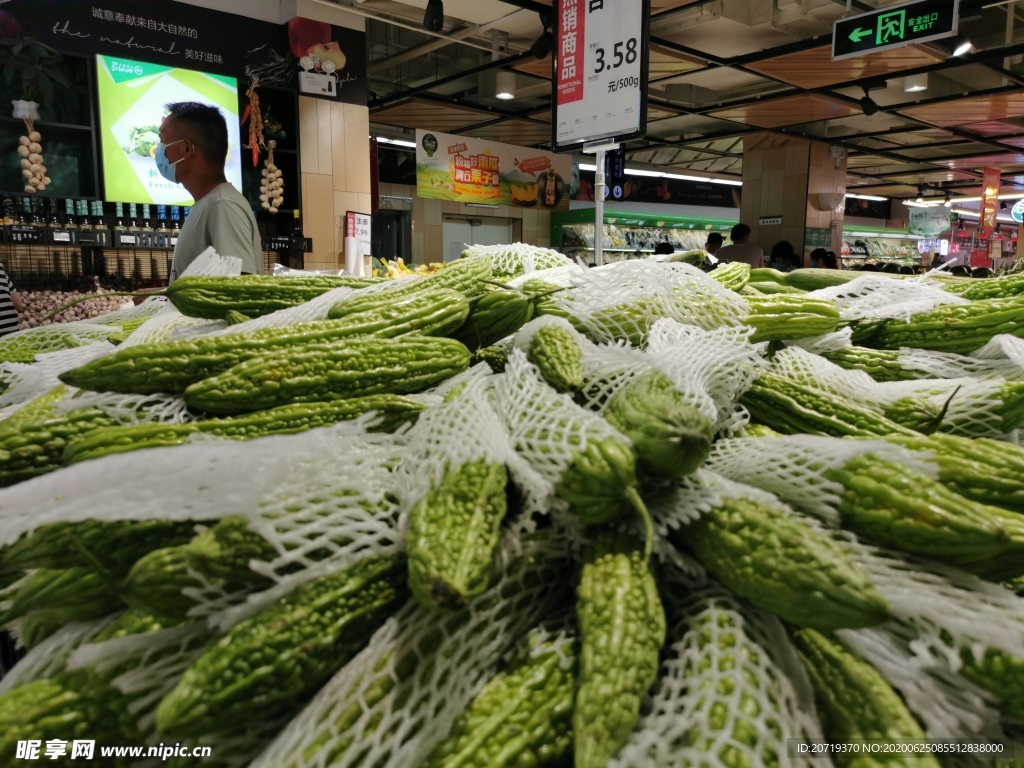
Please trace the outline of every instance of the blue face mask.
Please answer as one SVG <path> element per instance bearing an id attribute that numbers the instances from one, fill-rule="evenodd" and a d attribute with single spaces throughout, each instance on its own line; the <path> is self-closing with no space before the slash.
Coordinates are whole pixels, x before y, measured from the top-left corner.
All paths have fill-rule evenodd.
<path id="1" fill-rule="evenodd" d="M 185 140 L 179 140 L 167 145 L 161 142 L 157 146 L 155 152 L 155 160 L 158 170 L 162 177 L 173 183 L 177 183 L 176 178 L 176 170 L 175 166 L 182 161 L 184 157 L 173 163 L 169 161 L 166 155 L 166 147 L 180 142 Z"/>

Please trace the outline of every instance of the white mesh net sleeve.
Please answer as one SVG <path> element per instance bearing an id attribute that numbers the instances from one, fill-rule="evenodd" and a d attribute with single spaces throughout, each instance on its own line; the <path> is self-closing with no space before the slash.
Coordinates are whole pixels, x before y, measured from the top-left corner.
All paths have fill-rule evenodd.
<path id="1" fill-rule="evenodd" d="M 69 658 L 76 648 L 86 643 L 106 626 L 113 617 L 86 622 L 76 622 L 65 625 L 32 649 L 16 665 L 0 678 L 0 696 L 14 688 L 39 679 L 49 678 L 66 668 Z"/>
<path id="2" fill-rule="evenodd" d="M 59 323 L 16 331 L 0 339 L 0 357 L 4 358 L 24 354 L 35 354 L 37 360 L 40 355 L 94 344 L 104 341 L 112 334 L 122 330 L 118 326 L 95 323 L 78 322 L 74 323 Z"/>
<path id="3" fill-rule="evenodd" d="M 525 472 L 517 466 L 510 467 L 515 481 L 525 494 L 529 511 L 546 511 L 550 503 L 558 504 L 552 497 L 554 489 L 578 452 L 585 449 L 589 440 L 612 438 L 629 441 L 598 415 L 580 407 L 568 396 L 558 394 L 544 382 L 535 366 L 528 362 L 523 351 L 512 349 L 504 374 L 498 376 L 495 388 L 497 408 L 503 419 L 517 453 L 524 459 L 529 469 Z"/>
<path id="4" fill-rule="evenodd" d="M 929 282 L 920 282 L 909 280 L 898 280 L 882 275 L 873 275 L 869 273 L 844 284 L 809 292 L 808 297 L 827 299 L 835 302 L 843 320 L 867 320 L 888 318 L 909 320 L 912 315 L 929 311 L 940 305 L 967 304 L 968 300 L 945 291 Z"/>
<path id="5" fill-rule="evenodd" d="M 60 374 L 98 358 L 113 352 L 114 346 L 106 342 L 41 355 L 35 364 L 4 363 L 0 364 L 0 375 L 9 387 L 0 395 L 0 414 L 4 419 L 21 406 L 40 396 L 45 394 L 61 384 L 58 378 Z"/>
<path id="6" fill-rule="evenodd" d="M 165 395 L 138 395 L 98 392 L 71 389 L 72 395 L 56 403 L 55 411 L 63 412 L 92 407 L 98 409 L 111 418 L 119 425 L 133 425 L 155 423 L 184 423 L 197 420 L 182 398 Z"/>
<path id="7" fill-rule="evenodd" d="M 802 348 L 809 352 L 820 355 L 846 348 L 852 346 L 852 327 L 846 327 L 832 333 L 819 336 L 787 341 L 787 346 Z"/>
<path id="8" fill-rule="evenodd" d="M 878 627 L 858 630 L 842 630 L 836 633 L 841 642 L 874 667 L 901 695 L 909 708 L 921 722 L 927 736 L 934 738 L 962 738 L 985 734 L 998 735 L 999 712 L 993 706 L 992 697 L 963 678 L 950 672 L 944 659 L 936 659 L 927 648 L 917 643 L 917 632 L 911 627 L 894 622 L 888 622 Z"/>
<path id="9" fill-rule="evenodd" d="M 648 768 L 652 766 L 686 765 L 704 768 L 730 768 L 738 764 L 759 768 L 779 765 L 806 766 L 808 761 L 786 757 L 786 738 L 821 738 L 809 685 L 780 620 L 740 601 L 714 582 L 697 586 L 677 578 L 665 595 L 669 629 L 667 652 L 646 710 L 622 751 L 609 764 L 610 768 Z M 827 765 L 827 761 L 815 761 L 815 765 Z"/>
<path id="10" fill-rule="evenodd" d="M 494 277 L 517 276 L 543 270 L 567 266 L 572 263 L 570 259 L 555 250 L 517 242 L 512 244 L 487 246 L 481 245 L 469 245 L 463 252 L 463 256 L 486 256 L 491 260 Z"/>
<path id="11" fill-rule="evenodd" d="M 335 676 L 253 764 L 251 768 L 308 768 L 328 766 L 386 765 L 390 768 L 412 768 L 419 765 L 495 670 L 498 661 L 527 631 L 566 600 L 571 578 L 567 572 L 566 541 L 551 528 L 529 537 L 505 536 L 499 555 L 502 577 L 495 587 L 465 610 L 452 614 L 436 614 L 410 603 L 377 632 L 366 649 Z"/>
<path id="12" fill-rule="evenodd" d="M 169 304 L 130 334 L 117 348 L 121 349 L 131 347 L 141 344 L 156 343 L 170 340 L 177 329 L 188 328 L 204 330 L 219 322 L 186 316 Z"/>
<path id="13" fill-rule="evenodd" d="M 612 343 L 623 340 L 638 346 L 642 345 L 653 323 L 660 318 L 670 318 L 683 323 L 710 329 L 725 325 L 739 325 L 750 310 L 743 298 L 692 266 L 680 263 L 660 263 L 632 260 L 606 267 L 570 273 L 570 288 L 551 297 L 558 309 L 571 315 L 580 329 L 597 342 Z"/>
<path id="14" fill-rule="evenodd" d="M 234 256 L 221 256 L 211 245 L 201 253 L 178 277 L 191 276 L 237 276 L 241 274 L 242 264 L 242 259 Z"/>
<path id="15" fill-rule="evenodd" d="M 1010 415 L 1011 427 L 1016 421 L 1024 395 L 1018 382 L 1012 385 L 1002 378 L 961 378 L 944 380 L 927 379 L 911 381 L 887 382 L 876 385 L 874 394 L 879 403 L 890 403 L 909 397 L 927 400 L 939 411 L 946 406 L 946 412 L 938 429 L 942 432 L 967 437 L 1001 437 L 1009 431 L 1003 415 Z"/>
<path id="16" fill-rule="evenodd" d="M 218 440 L 116 455 L 69 467 L 0 491 L 0 537 L 5 545 L 45 523 L 61 521 L 166 519 L 171 520 L 213 520 L 233 514 L 247 518 L 252 529 L 269 541 L 278 554 L 271 562 L 250 562 L 250 568 L 275 582 L 269 590 L 249 596 L 248 602 L 212 617 L 211 623 L 225 628 L 310 579 L 368 556 L 399 552 L 403 543 L 390 468 L 397 451 L 394 435 L 366 435 L 361 420 L 293 435 L 272 436 L 245 442 Z M 211 607 L 196 609 L 201 616 L 223 607 L 225 594 L 213 594 Z M 110 477 L 118 478 L 118 493 L 110 494 Z"/>

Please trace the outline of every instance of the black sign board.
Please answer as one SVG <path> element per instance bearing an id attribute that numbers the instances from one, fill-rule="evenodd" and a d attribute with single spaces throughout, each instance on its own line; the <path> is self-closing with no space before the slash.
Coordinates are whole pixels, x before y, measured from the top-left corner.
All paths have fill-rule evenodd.
<path id="1" fill-rule="evenodd" d="M 832 60 L 838 60 L 878 51 L 901 47 L 913 43 L 921 43 L 952 36 L 957 33 L 960 0 L 915 0 L 908 3 L 838 20 L 834 23 L 833 36 Z"/>
<path id="2" fill-rule="evenodd" d="M 607 151 L 605 157 L 606 199 L 622 200 L 624 196 L 625 168 L 625 149 L 620 149 Z"/>
<path id="3" fill-rule="evenodd" d="M 10 242 L 24 244 L 38 244 L 43 242 L 42 230 L 36 227 L 15 225 L 10 228 Z"/>

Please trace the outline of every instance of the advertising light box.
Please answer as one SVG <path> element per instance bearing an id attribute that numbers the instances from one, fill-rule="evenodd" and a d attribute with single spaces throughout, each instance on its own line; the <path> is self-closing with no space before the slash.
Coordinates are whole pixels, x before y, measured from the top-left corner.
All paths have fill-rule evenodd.
<path id="1" fill-rule="evenodd" d="M 213 105 L 220 109 L 227 123 L 228 143 L 225 171 L 227 180 L 241 190 L 241 148 L 238 113 L 237 79 L 229 77 L 105 56 L 96 56 L 105 200 L 114 201 L 188 206 L 193 201 L 183 186 L 169 182 L 159 174 L 154 157 L 159 138 L 159 126 L 167 113 L 166 104 L 189 101 Z"/>

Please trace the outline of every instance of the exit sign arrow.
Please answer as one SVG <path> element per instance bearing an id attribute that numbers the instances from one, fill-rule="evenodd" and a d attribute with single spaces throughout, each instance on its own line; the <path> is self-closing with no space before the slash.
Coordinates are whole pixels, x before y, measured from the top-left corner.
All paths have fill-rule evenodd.
<path id="1" fill-rule="evenodd" d="M 872 11 L 842 18 L 834 22 L 832 40 L 832 60 L 836 61 L 949 37 L 957 34 L 960 0 L 897 0 L 897 3 Z"/>
<path id="2" fill-rule="evenodd" d="M 869 35 L 873 34 L 874 29 L 861 29 L 859 27 L 849 34 L 849 39 L 856 43 L 860 42 L 860 40 Z"/>

